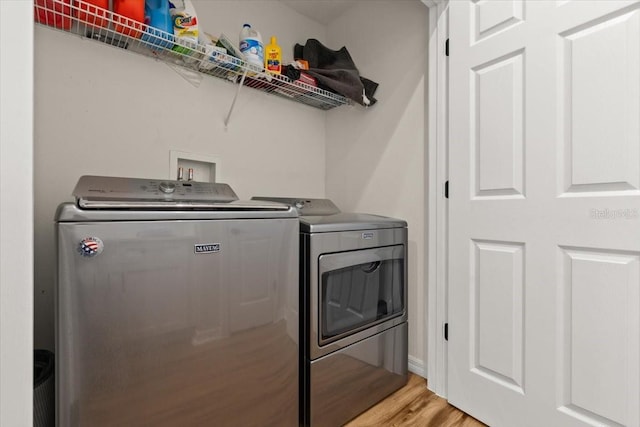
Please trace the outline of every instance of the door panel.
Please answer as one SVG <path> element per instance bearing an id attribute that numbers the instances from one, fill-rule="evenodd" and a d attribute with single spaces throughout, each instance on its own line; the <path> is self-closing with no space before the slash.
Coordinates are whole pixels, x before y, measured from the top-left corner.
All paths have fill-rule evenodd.
<path id="1" fill-rule="evenodd" d="M 492 426 L 640 426 L 640 166 L 640 1 L 474 1 L 450 2 L 450 121 L 449 334 L 448 389 L 450 402 Z"/>
<path id="2" fill-rule="evenodd" d="M 639 87 L 640 83 L 640 13 L 637 7 L 623 9 L 569 29 L 560 34 L 558 46 L 559 90 L 564 115 L 561 129 L 565 155 L 563 191 L 567 193 L 624 191 L 637 194 L 640 187 L 640 151 L 637 143 L 640 109 Z"/>
<path id="3" fill-rule="evenodd" d="M 472 336 L 471 340 L 473 347 L 471 352 L 475 359 L 474 371 L 488 379 L 522 393 L 523 381 L 523 323 L 524 247 L 521 243 L 474 241 L 471 270 L 475 276 L 471 292 L 471 317 L 476 329 L 471 331 Z"/>
<path id="4" fill-rule="evenodd" d="M 472 162 L 475 196 L 480 197 L 504 196 L 512 198 L 524 196 L 524 164 L 523 152 L 524 136 L 523 132 L 524 94 L 524 50 L 519 50 L 473 68 L 471 95 L 473 135 Z"/>
<path id="5" fill-rule="evenodd" d="M 471 24 L 473 26 L 474 42 L 477 42 L 494 34 L 509 28 L 524 19 L 524 0 L 500 1 L 489 1 L 473 0 Z"/>
<path id="6" fill-rule="evenodd" d="M 561 410 L 575 417 L 584 416 L 608 425 L 627 425 L 628 416 L 637 410 L 638 400 L 628 401 L 634 396 L 638 396 L 639 365 L 628 362 L 639 360 L 640 334 L 637 327 L 640 310 L 640 297 L 638 284 L 640 280 L 640 253 L 596 250 L 585 248 L 560 248 L 560 271 L 559 320 L 561 325 L 560 376 Z M 617 399 L 603 397 L 616 395 Z"/>

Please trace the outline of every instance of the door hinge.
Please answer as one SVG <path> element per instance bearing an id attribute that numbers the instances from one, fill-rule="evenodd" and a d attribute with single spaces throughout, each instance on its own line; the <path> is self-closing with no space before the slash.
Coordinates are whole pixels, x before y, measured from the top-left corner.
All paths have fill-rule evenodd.
<path id="1" fill-rule="evenodd" d="M 448 323 L 445 323 L 444 326 L 444 337 L 445 341 L 448 341 Z"/>
<path id="2" fill-rule="evenodd" d="M 447 39 L 445 43 L 445 56 L 449 57 L 449 39 Z"/>
<path id="3" fill-rule="evenodd" d="M 448 199 L 449 197 L 449 182 L 448 179 L 445 183 L 444 188 L 444 197 Z"/>

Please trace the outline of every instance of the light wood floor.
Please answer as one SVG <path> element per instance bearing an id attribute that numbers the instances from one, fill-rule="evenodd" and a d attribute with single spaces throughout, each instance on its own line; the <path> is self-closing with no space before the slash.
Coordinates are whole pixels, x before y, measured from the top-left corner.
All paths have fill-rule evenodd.
<path id="1" fill-rule="evenodd" d="M 484 427 L 485 425 L 451 405 L 445 400 L 437 396 L 426 388 L 426 380 L 416 375 L 410 373 L 408 384 L 402 388 L 345 425 L 345 427 L 376 427 L 409 426 L 432 427 Z"/>

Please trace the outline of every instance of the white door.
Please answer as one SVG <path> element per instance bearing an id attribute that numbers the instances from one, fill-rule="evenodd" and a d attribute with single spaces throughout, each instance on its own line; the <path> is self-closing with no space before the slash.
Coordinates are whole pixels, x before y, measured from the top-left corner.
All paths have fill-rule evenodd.
<path id="1" fill-rule="evenodd" d="M 448 395 L 451 403 L 492 426 L 640 426 L 640 1 L 569 1 L 473 0 L 450 2 L 450 172 L 449 341 Z"/>

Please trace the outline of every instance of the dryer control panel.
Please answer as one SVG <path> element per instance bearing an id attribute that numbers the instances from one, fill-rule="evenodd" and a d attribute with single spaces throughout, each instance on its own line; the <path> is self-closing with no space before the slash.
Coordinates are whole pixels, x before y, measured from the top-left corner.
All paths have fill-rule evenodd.
<path id="1" fill-rule="evenodd" d="M 335 204 L 329 199 L 304 198 L 268 197 L 252 197 L 253 200 L 269 201 L 283 203 L 296 208 L 300 216 L 320 216 L 337 214 L 341 212 Z"/>

